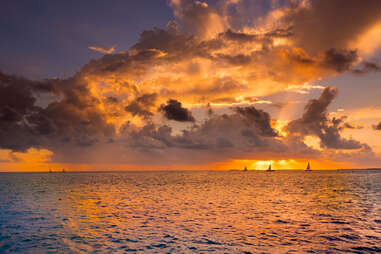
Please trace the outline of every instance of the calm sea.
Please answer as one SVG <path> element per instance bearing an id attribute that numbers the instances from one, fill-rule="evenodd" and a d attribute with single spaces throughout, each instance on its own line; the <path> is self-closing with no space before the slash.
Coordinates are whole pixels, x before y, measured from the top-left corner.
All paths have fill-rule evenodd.
<path id="1" fill-rule="evenodd" d="M 205 171 L 201 172 L 145 172 L 99 173 L 0 173 L 0 252 L 47 253 L 198 253 L 371 253 L 381 252 L 381 171 L 286 171 L 264 172 L 252 171 L 246 172 L 236 171 L 220 172 Z"/>

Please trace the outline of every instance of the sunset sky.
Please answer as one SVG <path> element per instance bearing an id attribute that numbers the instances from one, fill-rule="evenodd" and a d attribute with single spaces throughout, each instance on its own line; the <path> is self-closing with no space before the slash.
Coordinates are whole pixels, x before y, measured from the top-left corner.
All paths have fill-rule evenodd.
<path id="1" fill-rule="evenodd" d="M 381 167 L 381 0 L 224 0 L 196 1 L 192 0 L 34 1 L 2 0 L 0 11 L 0 133 L 0 171 L 11 171 L 84 170 L 172 170 L 203 169 L 266 169 L 270 160 L 275 169 L 304 169 L 309 160 L 313 168 L 328 169 Z"/>

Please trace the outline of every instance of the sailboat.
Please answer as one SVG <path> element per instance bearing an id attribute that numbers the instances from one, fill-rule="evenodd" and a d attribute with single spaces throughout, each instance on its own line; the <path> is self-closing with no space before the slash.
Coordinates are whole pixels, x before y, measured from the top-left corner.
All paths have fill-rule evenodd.
<path id="1" fill-rule="evenodd" d="M 246 166 L 245 167 L 243 171 L 248 171 L 248 170 Z"/>
<path id="2" fill-rule="evenodd" d="M 311 171 L 310 164 L 310 162 L 308 162 L 307 166 L 305 171 Z"/>
<path id="3" fill-rule="evenodd" d="M 274 171 L 271 166 L 271 161 L 268 168 L 266 171 L 271 172 L 269 171 Z"/>
<path id="4" fill-rule="evenodd" d="M 65 169 L 63 167 L 62 169 L 62 173 L 65 173 Z"/>

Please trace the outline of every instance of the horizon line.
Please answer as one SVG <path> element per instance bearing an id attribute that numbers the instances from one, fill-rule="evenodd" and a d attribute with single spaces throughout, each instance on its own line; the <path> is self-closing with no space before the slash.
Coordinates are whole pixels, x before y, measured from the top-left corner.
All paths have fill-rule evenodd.
<path id="1" fill-rule="evenodd" d="M 267 169 L 249 169 L 245 171 L 241 169 L 224 169 L 220 170 L 216 169 L 161 169 L 157 170 L 153 169 L 133 170 L 128 169 L 126 170 L 71 170 L 65 169 L 65 172 L 59 171 L 54 171 L 48 172 L 50 171 L 0 171 L 0 173 L 42 173 L 53 174 L 80 173 L 102 173 L 125 172 L 188 172 L 197 171 L 195 172 L 206 171 L 220 172 L 229 171 L 240 171 L 244 172 L 253 171 L 258 172 L 262 171 L 266 173 Z M 332 171 L 359 170 L 357 171 L 366 170 L 381 170 L 381 168 L 375 167 L 370 168 L 348 168 L 326 169 L 312 169 L 307 171 Z M 273 171 L 306 171 L 306 169 L 287 169 L 273 169 Z"/>

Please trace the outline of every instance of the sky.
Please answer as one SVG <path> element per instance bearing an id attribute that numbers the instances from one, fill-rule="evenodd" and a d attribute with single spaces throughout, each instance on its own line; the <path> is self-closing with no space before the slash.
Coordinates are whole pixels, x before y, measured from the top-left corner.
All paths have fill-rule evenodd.
<path id="1" fill-rule="evenodd" d="M 184 170 L 213 169 L 217 170 L 240 169 L 265 169 L 271 161 L 274 169 L 304 169 L 309 161 L 314 169 L 358 168 L 381 167 L 381 11 L 381 0 L 229 0 L 85 1 L 19 1 L 3 0 L 0 9 L 0 124 L 0 171 L 58 171 L 64 168 L 69 171 L 98 170 Z"/>

